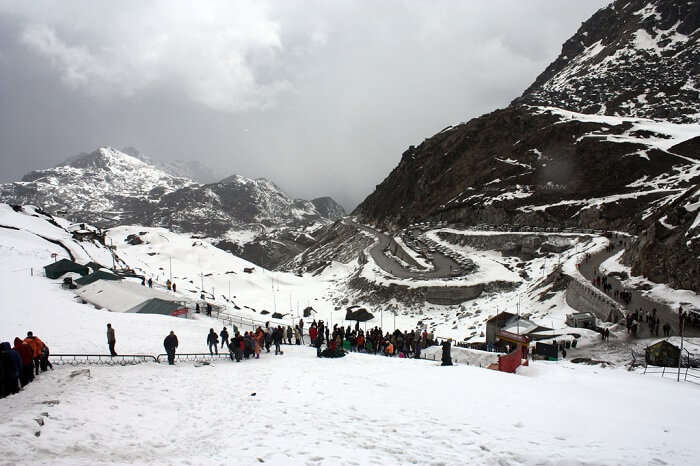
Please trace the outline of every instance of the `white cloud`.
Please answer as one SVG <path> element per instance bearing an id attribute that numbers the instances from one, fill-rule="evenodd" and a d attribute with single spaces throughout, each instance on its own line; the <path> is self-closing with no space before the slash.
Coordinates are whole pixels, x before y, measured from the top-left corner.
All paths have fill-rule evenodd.
<path id="1" fill-rule="evenodd" d="M 264 55 L 268 61 L 274 62 L 283 50 L 278 24 L 270 18 L 266 7 L 261 2 L 214 2 L 192 5 L 162 1 L 145 3 L 119 3 L 119 8 L 106 8 L 102 3 L 90 21 L 85 15 L 94 4 L 69 3 L 58 10 L 49 8 L 45 11 L 33 9 L 22 10 L 25 21 L 19 40 L 34 52 L 47 59 L 67 86 L 94 96 L 111 98 L 129 96 L 153 88 L 168 91 L 217 110 L 234 112 L 271 106 L 280 94 L 290 89 L 292 85 L 282 76 L 276 76 L 274 80 L 261 82 L 250 59 L 256 55 Z"/>

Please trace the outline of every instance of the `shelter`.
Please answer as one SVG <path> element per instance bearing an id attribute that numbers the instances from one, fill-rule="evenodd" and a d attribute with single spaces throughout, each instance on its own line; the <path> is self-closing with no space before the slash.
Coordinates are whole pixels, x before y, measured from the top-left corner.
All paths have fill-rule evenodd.
<path id="1" fill-rule="evenodd" d="M 507 321 L 513 317 L 516 317 L 516 315 L 509 312 L 504 311 L 487 320 L 486 327 L 486 341 L 487 345 L 491 345 L 495 344 L 497 331 L 505 327 Z"/>
<path id="2" fill-rule="evenodd" d="M 76 284 L 82 286 L 88 285 L 96 281 L 101 280 L 121 280 L 122 278 L 116 275 L 102 270 L 99 270 L 91 274 L 80 278 L 74 281 Z"/>
<path id="3" fill-rule="evenodd" d="M 74 272 L 84 276 L 89 273 L 89 269 L 86 267 L 65 258 L 51 264 L 44 266 L 46 277 L 52 279 L 56 279 L 69 272 Z"/>
<path id="4" fill-rule="evenodd" d="M 106 309 L 113 312 L 138 312 L 143 307 L 145 302 L 155 298 L 165 301 L 179 303 L 181 307 L 185 307 L 180 300 L 165 292 L 125 280 L 98 280 L 93 283 L 84 286 L 76 290 L 76 294 L 85 302 L 92 304 L 97 307 Z"/>
<path id="5" fill-rule="evenodd" d="M 186 316 L 188 311 L 187 307 L 181 303 L 172 301 L 168 301 L 158 298 L 152 298 L 131 309 L 129 312 L 132 312 L 146 314 L 155 314 L 175 316 Z"/>
<path id="6" fill-rule="evenodd" d="M 365 322 L 373 319 L 374 315 L 370 312 L 363 308 L 358 310 L 354 311 L 348 308 L 346 312 L 345 320 L 354 320 L 360 322 Z"/>
<path id="7" fill-rule="evenodd" d="M 648 365 L 652 365 L 664 367 L 677 367 L 679 364 L 679 359 L 681 352 L 680 348 L 666 340 L 662 340 L 652 345 L 647 347 L 645 351 L 645 360 Z"/>
<path id="8" fill-rule="evenodd" d="M 590 312 L 580 312 L 578 313 L 568 314 L 566 317 L 566 324 L 571 327 L 580 328 L 595 329 L 596 325 L 596 318 L 594 314 Z"/>

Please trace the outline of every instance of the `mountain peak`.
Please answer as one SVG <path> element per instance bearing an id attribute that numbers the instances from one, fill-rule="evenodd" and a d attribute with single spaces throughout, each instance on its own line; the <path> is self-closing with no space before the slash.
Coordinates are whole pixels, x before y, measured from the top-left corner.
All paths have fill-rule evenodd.
<path id="1" fill-rule="evenodd" d="M 617 0 L 608 7 L 599 10 L 579 28 L 577 32 L 563 44 L 561 53 L 514 103 L 538 106 L 554 106 L 577 112 L 662 119 L 679 123 L 700 122 L 700 80 L 697 65 L 700 61 L 700 51 L 698 47 L 700 20 L 700 3 L 683 0 Z"/>

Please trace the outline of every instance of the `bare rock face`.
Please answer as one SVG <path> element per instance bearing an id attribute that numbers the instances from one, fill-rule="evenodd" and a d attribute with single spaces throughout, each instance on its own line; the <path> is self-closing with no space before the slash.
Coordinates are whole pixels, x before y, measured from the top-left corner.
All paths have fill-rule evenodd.
<path id="1" fill-rule="evenodd" d="M 320 198 L 311 199 L 311 203 L 315 206 L 317 210 L 322 216 L 326 218 L 334 221 L 346 216 L 345 209 L 333 199 L 329 197 L 320 197 Z"/>
<path id="2" fill-rule="evenodd" d="M 674 288 L 691 290 L 700 292 L 700 233 L 700 187 L 696 186 L 694 190 L 690 191 L 668 206 L 647 219 L 638 240 L 623 257 L 623 261 L 632 266 L 633 275 L 642 275 L 655 282 L 665 283 Z"/>

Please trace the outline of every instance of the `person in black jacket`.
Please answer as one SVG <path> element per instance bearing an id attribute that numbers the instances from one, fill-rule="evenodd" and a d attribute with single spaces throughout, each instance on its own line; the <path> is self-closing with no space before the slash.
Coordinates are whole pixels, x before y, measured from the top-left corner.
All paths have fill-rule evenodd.
<path id="1" fill-rule="evenodd" d="M 239 332 L 235 332 L 235 335 L 228 343 L 229 350 L 232 361 L 235 357 L 236 362 L 240 362 L 242 358 L 242 350 L 241 348 L 243 339 Z"/>
<path id="2" fill-rule="evenodd" d="M 221 347 L 223 350 L 224 346 L 224 345 L 228 346 L 229 340 L 229 335 L 227 330 L 224 326 L 223 329 L 220 333 L 221 341 Z"/>
<path id="3" fill-rule="evenodd" d="M 214 328 L 211 328 L 206 340 L 207 342 L 208 347 L 212 356 L 214 355 L 214 351 L 215 349 L 217 356 L 218 354 L 218 336 L 213 329 Z"/>
<path id="4" fill-rule="evenodd" d="M 9 342 L 2 342 L 0 346 L 0 398 L 4 397 L 10 394 L 18 393 L 20 389 L 20 377 L 22 366 L 22 361 L 20 355 L 11 346 Z"/>
<path id="5" fill-rule="evenodd" d="M 442 366 L 450 366 L 452 365 L 451 354 L 451 339 L 447 339 L 449 340 L 445 340 L 442 344 Z"/>
<path id="6" fill-rule="evenodd" d="M 283 329 L 279 326 L 273 330 L 272 336 L 275 347 L 275 355 L 282 354 L 283 354 L 280 347 L 284 338 Z"/>
<path id="7" fill-rule="evenodd" d="M 178 341 L 177 337 L 172 330 L 171 330 L 168 336 L 165 337 L 164 342 L 164 347 L 166 352 L 168 356 L 168 362 L 170 365 L 174 365 L 175 355 L 175 351 L 178 346 Z"/>

